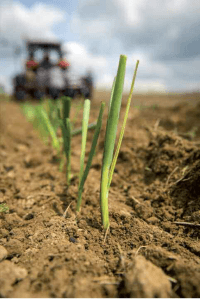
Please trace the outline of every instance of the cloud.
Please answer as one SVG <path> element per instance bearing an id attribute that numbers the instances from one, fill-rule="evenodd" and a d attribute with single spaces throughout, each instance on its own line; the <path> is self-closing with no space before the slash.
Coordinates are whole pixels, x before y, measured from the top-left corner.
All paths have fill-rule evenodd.
<path id="1" fill-rule="evenodd" d="M 79 5 L 78 12 L 74 21 L 74 25 L 78 30 L 83 39 L 86 39 L 89 44 L 91 44 L 91 48 L 99 49 L 100 54 L 105 50 L 111 53 L 116 49 L 112 45 L 113 42 L 119 44 L 121 49 L 128 52 L 144 47 L 148 47 L 148 51 L 154 59 L 163 60 L 183 59 L 197 56 L 200 43 L 199 37 L 200 27 L 200 2 L 195 0 L 161 0 L 163 1 L 153 0 L 149 1 L 145 0 L 109 0 L 105 2 L 100 0 L 90 0 L 86 1 L 79 1 Z"/>
<path id="2" fill-rule="evenodd" d="M 64 51 L 65 49 L 67 54 L 67 58 L 69 61 L 71 66 L 69 72 L 69 76 L 78 77 L 79 77 L 90 71 L 94 74 L 96 80 L 99 81 L 99 78 L 101 78 L 101 74 L 108 72 L 108 67 L 109 65 L 107 59 L 102 55 L 96 55 L 92 53 L 90 53 L 84 45 L 77 42 L 68 42 L 64 44 Z"/>
<path id="3" fill-rule="evenodd" d="M 200 42 L 199 36 L 200 28 L 200 2 L 195 0 L 164 0 L 160 1 L 156 0 L 109 0 L 105 1 L 97 0 L 80 0 L 77 12 L 72 23 L 75 32 L 79 34 L 82 44 L 87 45 L 88 52 L 92 55 L 101 56 L 105 57 L 109 65 L 106 74 L 101 77 L 98 82 L 101 86 L 107 82 L 112 82 L 111 77 L 115 75 L 115 67 L 118 62 L 119 55 L 123 53 L 128 56 L 127 69 L 127 81 L 131 81 L 134 64 L 129 62 L 140 58 L 140 62 L 137 79 L 138 88 L 144 86 L 145 89 L 165 90 L 168 91 L 177 89 L 185 90 L 193 88 L 198 88 L 199 79 L 200 54 L 199 56 Z"/>
<path id="4" fill-rule="evenodd" d="M 7 76 L 1 75 L 0 76 L 0 88 L 2 85 L 4 92 L 9 93 L 13 92 L 12 91 L 12 83 Z"/>
<path id="5" fill-rule="evenodd" d="M 71 68 L 68 76 L 80 76 L 87 72 L 87 70 L 91 70 L 95 74 L 96 88 L 99 89 L 106 89 L 111 90 L 114 78 L 116 74 L 119 60 L 118 54 L 111 58 L 103 55 L 99 55 L 92 53 L 82 44 L 75 42 L 69 42 L 64 45 L 64 49 L 66 49 L 67 54 L 67 58 L 71 64 Z M 170 70 L 163 64 L 158 62 L 153 66 L 148 56 L 144 54 L 135 52 L 128 58 L 127 63 L 127 69 L 124 86 L 124 89 L 127 93 L 130 89 L 131 83 L 136 61 L 136 57 L 140 59 L 140 64 L 139 68 L 138 75 L 135 86 L 137 91 L 152 92 L 154 89 L 158 92 L 162 92 L 166 91 L 165 82 L 164 77 L 170 75 Z"/>
<path id="6" fill-rule="evenodd" d="M 53 25 L 64 20 L 64 12 L 54 7 L 40 3 L 36 3 L 30 8 L 25 7 L 24 5 L 19 2 L 2 1 L 1 5 L 0 14 L 0 25 L 1 29 L 0 36 L 1 41 L 4 40 L 4 44 L 11 41 L 13 42 L 20 43 L 20 40 L 27 39 L 57 39 L 52 29 Z"/>
<path id="7" fill-rule="evenodd" d="M 101 68 L 102 69 L 106 67 L 107 66 L 107 62 L 103 55 L 94 55 L 88 52 L 87 48 L 82 44 L 75 42 L 69 42 L 64 45 L 64 48 L 68 49 L 67 50 L 68 56 L 72 63 L 72 67 L 77 69 L 78 68 L 80 72 L 82 68 L 90 68 L 88 69 L 95 68 Z"/>

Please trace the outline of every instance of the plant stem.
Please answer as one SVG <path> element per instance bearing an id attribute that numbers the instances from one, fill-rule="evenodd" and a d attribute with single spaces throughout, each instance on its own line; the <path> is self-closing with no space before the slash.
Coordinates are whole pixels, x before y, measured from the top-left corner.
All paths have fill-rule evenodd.
<path id="1" fill-rule="evenodd" d="M 72 121 L 73 126 L 76 122 L 78 115 L 79 112 L 83 105 L 82 100 L 77 106 L 75 111 L 75 115 Z"/>
<path id="2" fill-rule="evenodd" d="M 127 102 L 125 114 L 122 126 L 116 151 L 110 168 L 109 177 L 108 189 L 109 189 L 112 179 L 112 178 L 114 171 L 118 156 L 121 145 L 123 138 L 126 124 L 128 116 L 128 114 L 131 102 L 132 95 L 134 87 L 134 85 L 136 77 L 138 67 L 139 63 L 139 61 L 137 61 L 133 77 L 130 91 L 129 96 Z"/>
<path id="3" fill-rule="evenodd" d="M 70 118 L 71 102 L 71 98 L 69 97 L 64 97 L 62 98 L 63 108 L 63 119 L 65 120 L 66 118 Z"/>
<path id="4" fill-rule="evenodd" d="M 75 129 L 72 131 L 72 136 L 77 135 L 81 133 L 82 133 L 82 127 Z M 88 130 L 91 129 L 95 129 L 97 124 L 98 123 L 92 123 L 88 125 Z"/>
<path id="5" fill-rule="evenodd" d="M 92 160 L 94 156 L 97 143 L 101 127 L 102 123 L 102 119 L 105 105 L 104 101 L 101 105 L 97 122 L 92 143 L 91 148 L 86 166 L 86 167 L 79 185 L 78 195 L 78 199 L 76 209 L 77 212 L 81 211 L 80 210 L 81 203 L 82 199 L 82 195 L 84 184 L 87 178 L 92 162 Z"/>
<path id="6" fill-rule="evenodd" d="M 85 157 L 86 143 L 87 135 L 88 125 L 90 109 L 90 100 L 85 100 L 84 105 L 83 115 L 82 128 L 82 142 L 81 149 L 80 166 L 79 183 L 80 184 L 83 175 L 84 167 L 84 161 Z"/>
<path id="7" fill-rule="evenodd" d="M 67 147 L 66 150 L 67 166 L 66 172 L 67 174 L 67 183 L 69 186 L 71 175 L 71 125 L 70 120 L 68 117 L 66 120 L 66 144 L 67 142 L 66 147 Z"/>
<path id="8" fill-rule="evenodd" d="M 52 143 L 54 148 L 57 149 L 58 153 L 60 150 L 60 145 L 58 139 L 56 135 L 56 133 L 52 125 L 51 124 L 51 123 L 47 114 L 43 107 L 41 107 L 40 112 L 42 117 L 49 132 L 52 139 Z"/>
<path id="9" fill-rule="evenodd" d="M 126 63 L 127 57 L 121 54 L 116 79 L 114 85 L 114 89 L 112 93 L 112 99 L 110 102 L 110 108 L 107 122 L 105 140 L 102 168 L 100 197 L 101 199 L 101 208 L 102 222 L 105 230 L 109 227 L 108 199 L 108 195 L 109 177 L 110 166 L 112 162 L 115 142 L 116 137 L 119 114 L 121 106 L 121 102 L 123 90 L 124 80 L 126 67 Z"/>

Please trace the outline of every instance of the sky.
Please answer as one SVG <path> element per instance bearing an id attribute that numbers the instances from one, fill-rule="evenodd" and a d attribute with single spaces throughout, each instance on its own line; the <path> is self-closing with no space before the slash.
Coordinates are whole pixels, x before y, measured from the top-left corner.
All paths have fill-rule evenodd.
<path id="1" fill-rule="evenodd" d="M 4 85 L 7 92 L 12 92 L 12 79 L 15 74 L 23 72 L 25 57 L 24 39 L 32 40 L 36 39 L 61 42 L 67 58 L 71 64 L 70 73 L 75 76 L 84 75 L 89 69 L 94 73 L 95 87 L 99 89 L 111 89 L 112 83 L 116 74 L 120 53 L 128 56 L 125 84 L 126 91 L 130 86 L 136 60 L 140 61 L 135 87 L 135 91 L 142 92 L 184 92 L 200 90 L 200 1 L 196 0 L 78 0 L 40 0 L 36 1 L 30 0 L 0 0 L 0 84 Z M 16 51 L 20 46 L 23 50 L 22 54 L 18 56 Z"/>

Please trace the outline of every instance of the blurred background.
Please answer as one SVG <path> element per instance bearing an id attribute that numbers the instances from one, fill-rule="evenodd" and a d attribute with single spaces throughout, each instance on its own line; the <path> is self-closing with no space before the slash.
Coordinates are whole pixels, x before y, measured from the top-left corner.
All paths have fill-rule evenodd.
<path id="1" fill-rule="evenodd" d="M 128 56 L 125 89 L 130 86 L 136 60 L 141 60 L 135 87 L 138 93 L 182 92 L 199 91 L 200 87 L 200 2 L 195 0 L 102 0 L 60 0 L 56 1 L 42 0 L 37 1 L 29 0 L 0 0 L 0 92 L 12 93 L 12 78 L 23 71 L 27 55 L 25 44 L 26 40 L 56 41 L 61 42 L 65 57 L 70 63 L 69 73 L 73 76 L 80 76 L 90 70 L 94 77 L 95 88 L 101 90 L 110 89 L 116 72 L 120 53 Z"/>

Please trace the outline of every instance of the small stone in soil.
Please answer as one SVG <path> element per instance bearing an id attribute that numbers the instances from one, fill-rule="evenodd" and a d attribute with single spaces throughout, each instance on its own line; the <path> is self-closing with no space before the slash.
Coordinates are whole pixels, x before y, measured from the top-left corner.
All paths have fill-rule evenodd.
<path id="1" fill-rule="evenodd" d="M 70 236 L 69 241 L 73 243 L 77 243 L 78 241 L 73 237 L 71 237 Z"/>
<path id="2" fill-rule="evenodd" d="M 25 221 L 26 220 L 30 220 L 34 218 L 34 214 L 33 213 L 29 213 L 27 214 L 23 217 Z"/>

